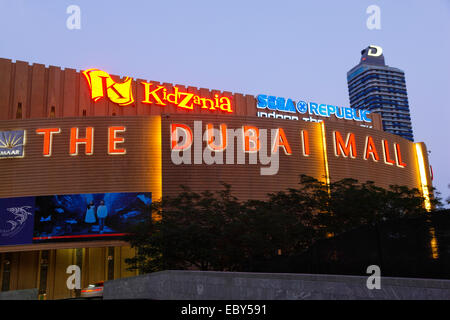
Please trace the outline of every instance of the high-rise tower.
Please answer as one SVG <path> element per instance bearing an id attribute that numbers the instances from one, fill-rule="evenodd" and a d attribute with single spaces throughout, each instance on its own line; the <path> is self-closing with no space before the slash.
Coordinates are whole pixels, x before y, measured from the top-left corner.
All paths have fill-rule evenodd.
<path id="1" fill-rule="evenodd" d="M 347 72 L 347 78 L 350 102 L 350 106 L 356 109 L 366 109 L 381 114 L 383 127 L 384 131 L 392 133 L 400 136 L 413 142 L 413 133 L 410 115 L 404 72 L 400 69 L 387 66 L 384 59 L 382 48 L 378 46 L 371 45 L 361 51 L 361 59 L 358 65 L 357 65 Z"/>

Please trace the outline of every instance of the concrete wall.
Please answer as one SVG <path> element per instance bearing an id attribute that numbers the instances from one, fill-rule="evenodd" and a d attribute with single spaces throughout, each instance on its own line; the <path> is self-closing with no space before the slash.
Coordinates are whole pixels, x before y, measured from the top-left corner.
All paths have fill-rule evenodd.
<path id="1" fill-rule="evenodd" d="M 145 299 L 168 300 L 174 299 L 205 300 L 253 300 L 284 300 L 347 299 L 450 299 L 450 280 L 419 279 L 401 278 L 381 278 L 381 290 L 369 290 L 366 286 L 367 277 L 356 276 L 293 274 L 244 273 L 224 272 L 176 271 L 164 271 L 155 273 L 105 282 L 104 293 L 104 299 Z"/>
<path id="2" fill-rule="evenodd" d="M 35 288 L 33 289 L 16 290 L 10 291 L 0 292 L 0 300 L 37 300 L 38 298 L 38 289 Z"/>

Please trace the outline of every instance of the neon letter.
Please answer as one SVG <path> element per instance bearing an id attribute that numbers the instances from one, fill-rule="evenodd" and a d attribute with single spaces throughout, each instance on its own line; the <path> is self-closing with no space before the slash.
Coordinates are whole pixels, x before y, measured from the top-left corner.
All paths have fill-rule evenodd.
<path id="1" fill-rule="evenodd" d="M 378 162 L 379 158 L 374 142 L 372 137 L 371 136 L 367 136 L 366 139 L 365 149 L 364 154 L 365 152 L 364 159 L 368 161 L 369 155 L 371 155 L 373 160 Z"/>
<path id="2" fill-rule="evenodd" d="M 171 149 L 174 150 L 184 150 L 190 148 L 192 144 L 193 139 L 191 138 L 193 137 L 191 129 L 187 126 L 182 124 L 171 124 Z M 179 130 L 183 133 L 185 137 L 183 140 L 183 144 L 180 145 L 178 140 L 181 135 L 178 134 L 178 130 Z"/>
<path id="3" fill-rule="evenodd" d="M 406 167 L 407 164 L 402 161 L 401 153 L 400 149 L 400 145 L 399 144 L 395 144 L 395 148 L 396 162 L 398 167 Z"/>
<path id="4" fill-rule="evenodd" d="M 309 138 L 308 131 L 306 130 L 302 130 L 301 133 L 303 148 L 303 154 L 304 156 L 308 156 L 310 155 L 309 142 Z"/>
<path id="5" fill-rule="evenodd" d="M 279 147 L 283 147 L 285 154 L 290 155 L 292 154 L 292 152 L 285 134 L 283 129 L 282 128 L 278 128 L 276 131 L 276 135 L 274 145 L 272 149 L 272 153 L 277 153 L 279 148 Z"/>
<path id="6" fill-rule="evenodd" d="M 73 155 L 78 155 L 78 144 L 85 144 L 85 154 L 88 155 L 92 155 L 93 153 L 93 140 L 94 128 L 92 127 L 87 127 L 86 130 L 86 137 L 84 138 L 79 138 L 78 135 L 78 127 L 73 127 L 75 128 L 71 128 L 70 141 L 70 155 L 75 156 Z"/>
<path id="7" fill-rule="evenodd" d="M 38 134 L 43 134 L 44 136 L 44 140 L 43 155 L 47 157 L 50 157 L 52 153 L 52 138 L 53 134 L 57 133 L 61 133 L 60 128 L 40 128 L 36 130 L 37 135 Z"/>
<path id="8" fill-rule="evenodd" d="M 210 147 L 213 151 L 217 151 L 219 152 L 225 150 L 227 146 L 227 127 L 225 124 L 221 124 L 220 127 L 221 139 L 221 145 L 216 145 L 214 142 L 215 138 L 214 137 L 213 130 L 214 132 L 213 124 L 207 124 L 207 135 L 208 147 Z"/>
<path id="9" fill-rule="evenodd" d="M 338 130 L 333 132 L 335 140 L 334 138 L 335 155 L 338 156 L 342 154 L 344 157 L 348 157 L 350 155 L 351 158 L 356 158 L 357 154 L 356 147 L 355 137 L 354 133 L 348 133 L 347 135 L 345 145 L 341 134 Z"/>
<path id="10" fill-rule="evenodd" d="M 117 149 L 116 146 L 117 143 L 122 143 L 126 140 L 122 137 L 116 137 L 116 133 L 119 132 L 124 132 L 126 131 L 126 127 L 122 126 L 118 126 L 116 127 L 109 127 L 108 130 L 108 154 L 113 155 L 124 154 L 126 153 L 126 149 Z"/>
<path id="11" fill-rule="evenodd" d="M 150 90 L 150 86 L 153 84 L 151 83 L 141 82 L 144 86 L 144 97 L 145 97 L 142 103 L 152 104 L 154 102 L 150 100 L 150 95 L 155 99 L 156 103 L 156 104 L 164 106 L 166 105 L 156 93 L 162 89 L 164 89 L 164 86 L 157 86 L 157 88 L 151 91 Z"/>
<path id="12" fill-rule="evenodd" d="M 388 142 L 387 140 L 382 140 L 383 144 L 384 162 L 389 165 L 391 165 L 395 164 L 395 160 L 392 159 L 390 155 L 389 149 Z"/>
<path id="13" fill-rule="evenodd" d="M 244 151 L 247 152 L 253 153 L 254 152 L 258 152 L 260 149 L 259 130 L 257 127 L 251 126 L 245 126 L 243 127 L 244 135 Z"/>

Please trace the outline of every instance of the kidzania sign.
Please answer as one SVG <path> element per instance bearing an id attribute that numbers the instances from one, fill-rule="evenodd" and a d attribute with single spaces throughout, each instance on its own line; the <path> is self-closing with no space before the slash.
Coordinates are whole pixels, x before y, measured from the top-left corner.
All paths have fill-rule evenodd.
<path id="1" fill-rule="evenodd" d="M 219 112 L 234 113 L 231 98 L 217 93 L 210 97 L 195 94 L 190 92 L 184 91 L 176 86 L 164 86 L 146 82 L 142 82 L 138 85 L 136 90 L 140 90 L 139 96 L 143 97 L 140 103 L 162 107 L 169 105 L 175 105 L 178 109 L 188 110 L 205 110 L 213 112 Z M 136 102 L 133 96 L 132 78 L 125 78 L 122 83 L 115 82 L 109 74 L 99 69 L 93 68 L 82 72 L 87 81 L 89 87 L 91 99 L 96 102 L 105 97 L 106 97 L 112 102 L 122 106 L 127 106 L 132 105 Z"/>
<path id="2" fill-rule="evenodd" d="M 278 97 L 265 95 L 257 95 L 257 108 L 261 110 L 257 112 L 257 117 L 263 117 L 295 120 L 299 120 L 299 116 L 303 115 L 324 117 L 328 118 L 332 116 L 336 117 L 338 119 L 352 120 L 367 123 L 371 123 L 372 121 L 368 116 L 371 111 L 363 110 L 359 110 L 347 107 L 343 107 L 327 104 L 322 104 L 311 102 L 299 101 L 296 103 L 291 99 L 286 99 L 282 97 Z M 303 120 L 310 121 L 310 118 L 303 118 Z M 289 113 L 287 114 L 278 114 L 277 112 Z"/>

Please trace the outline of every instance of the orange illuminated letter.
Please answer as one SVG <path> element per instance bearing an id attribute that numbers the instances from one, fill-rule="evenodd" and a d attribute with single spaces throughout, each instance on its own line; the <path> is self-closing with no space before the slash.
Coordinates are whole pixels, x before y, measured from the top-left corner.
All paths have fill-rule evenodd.
<path id="1" fill-rule="evenodd" d="M 108 154 L 112 155 L 125 154 L 127 150 L 123 149 L 117 149 L 116 146 L 117 143 L 122 143 L 126 140 L 122 137 L 116 137 L 116 133 L 119 132 L 124 132 L 126 131 L 126 127 L 122 126 L 118 126 L 116 127 L 109 127 L 108 130 Z"/>
<path id="2" fill-rule="evenodd" d="M 92 155 L 93 153 L 93 142 L 94 128 L 92 127 L 87 127 L 86 130 L 86 137 L 84 138 L 79 138 L 78 135 L 78 127 L 73 127 L 75 128 L 71 128 L 70 139 L 70 155 L 78 155 L 78 144 L 85 144 L 85 154 L 88 155 Z"/>
<path id="3" fill-rule="evenodd" d="M 52 152 L 52 138 L 53 134 L 57 133 L 61 133 L 60 128 L 40 128 L 36 130 L 37 135 L 38 134 L 43 134 L 44 136 L 44 140 L 43 155 L 49 157 L 51 156 Z"/>
<path id="4" fill-rule="evenodd" d="M 220 125 L 221 145 L 217 146 L 214 142 L 215 138 L 214 139 L 213 128 L 213 124 L 207 124 L 207 137 L 208 145 L 212 150 L 220 152 L 221 151 L 225 150 L 227 146 L 227 127 L 224 123 Z"/>
<path id="5" fill-rule="evenodd" d="M 365 152 L 364 159 L 367 160 L 371 154 L 373 160 L 378 162 L 379 158 L 374 142 L 372 137 L 371 136 L 367 136 L 366 139 L 365 149 L 364 154 Z"/>
<path id="6" fill-rule="evenodd" d="M 309 142 L 309 138 L 308 131 L 306 130 L 302 130 L 301 133 L 303 148 L 303 154 L 304 156 L 308 156 L 310 155 Z"/>
<path id="7" fill-rule="evenodd" d="M 257 127 L 251 126 L 245 126 L 243 127 L 244 133 L 244 148 L 245 152 L 255 152 L 259 151 L 260 147 L 259 134 L 259 130 Z"/>
<path id="8" fill-rule="evenodd" d="M 391 165 L 395 164 L 395 160 L 392 159 L 390 155 L 389 149 L 388 142 L 387 140 L 383 140 L 383 145 L 384 161 L 386 164 Z"/>
<path id="9" fill-rule="evenodd" d="M 274 153 L 278 152 L 279 147 L 283 147 L 285 154 L 290 155 L 292 154 L 292 152 L 285 134 L 283 129 L 282 128 L 278 128 L 276 132 L 277 132 L 276 135 L 274 145 L 272 149 L 272 153 Z"/>
<path id="10" fill-rule="evenodd" d="M 192 133 L 191 129 L 187 126 L 182 124 L 171 124 L 171 149 L 174 150 L 184 150 L 189 148 L 192 144 L 193 139 L 192 137 Z M 185 138 L 183 139 L 182 144 L 179 144 L 179 137 L 182 135 L 177 133 L 180 131 L 183 133 Z"/>
<path id="11" fill-rule="evenodd" d="M 400 146 L 399 144 L 395 144 L 395 148 L 396 162 L 398 167 L 406 167 L 407 164 L 402 161 L 401 151 L 400 150 Z"/>
<path id="12" fill-rule="evenodd" d="M 342 154 L 344 157 L 348 157 L 350 155 L 351 158 L 356 158 L 357 154 L 356 147 L 355 136 L 352 132 L 347 134 L 346 142 L 344 143 L 341 133 L 338 131 L 334 131 L 334 137 L 335 155 L 338 156 Z"/>

